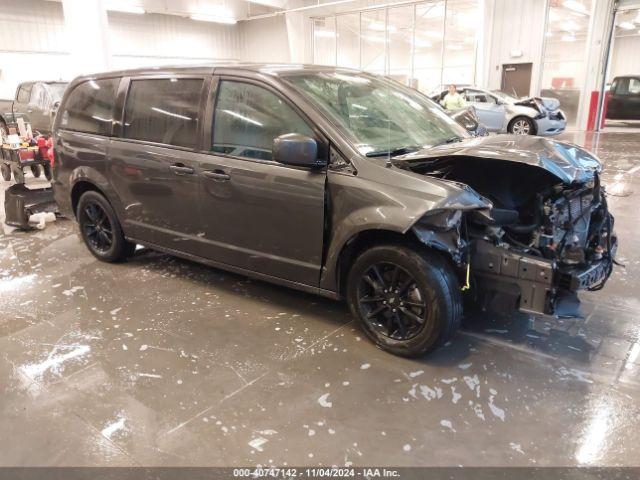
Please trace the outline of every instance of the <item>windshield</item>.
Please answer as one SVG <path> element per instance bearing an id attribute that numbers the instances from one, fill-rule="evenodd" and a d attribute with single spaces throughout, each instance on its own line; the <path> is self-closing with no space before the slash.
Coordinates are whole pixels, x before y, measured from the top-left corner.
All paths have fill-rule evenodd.
<path id="1" fill-rule="evenodd" d="M 463 139 L 469 136 L 464 128 L 455 122 L 433 102 L 418 92 L 387 79 L 363 74 L 331 72 L 321 72 L 290 76 L 285 79 L 313 103 L 336 125 L 343 131 L 361 154 L 371 156 L 379 154 L 391 156 Z"/>

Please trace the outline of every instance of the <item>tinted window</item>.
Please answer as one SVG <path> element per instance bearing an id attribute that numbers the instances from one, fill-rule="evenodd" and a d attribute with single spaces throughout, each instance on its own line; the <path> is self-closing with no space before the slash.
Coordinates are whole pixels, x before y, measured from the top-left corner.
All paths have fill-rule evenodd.
<path id="1" fill-rule="evenodd" d="M 220 84 L 214 119 L 213 151 L 260 160 L 272 160 L 272 142 L 278 136 L 289 133 L 297 133 L 313 137 L 314 133 L 301 117 L 279 96 L 264 88 L 246 83 L 224 81 Z"/>
<path id="2" fill-rule="evenodd" d="M 80 84 L 71 92 L 66 101 L 61 115 L 60 128 L 103 135 L 110 135 L 111 131 L 115 98 L 120 79 L 115 77 L 114 79 L 92 80 Z"/>
<path id="3" fill-rule="evenodd" d="M 620 95 L 635 95 L 640 93 L 640 79 L 634 78 L 619 78 L 614 82 L 615 94 Z"/>
<path id="4" fill-rule="evenodd" d="M 17 101 L 20 103 L 28 103 L 29 101 L 32 88 L 33 84 L 24 84 L 19 87 L 19 88 L 17 96 Z"/>
<path id="5" fill-rule="evenodd" d="M 150 142 L 194 148 L 196 142 L 198 119 L 198 113 L 203 83 L 203 79 L 172 79 L 132 80 L 125 109 L 124 132 L 124 138 L 143 140 Z"/>

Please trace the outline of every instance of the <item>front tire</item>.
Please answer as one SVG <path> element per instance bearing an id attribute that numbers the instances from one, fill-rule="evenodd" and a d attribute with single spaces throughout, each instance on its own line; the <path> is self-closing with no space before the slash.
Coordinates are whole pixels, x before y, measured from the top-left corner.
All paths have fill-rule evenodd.
<path id="1" fill-rule="evenodd" d="M 355 261 L 348 276 L 347 299 L 351 312 L 357 319 L 365 332 L 379 348 L 400 356 L 413 357 L 422 355 L 446 343 L 459 327 L 462 315 L 462 300 L 458 282 L 451 266 L 437 254 L 398 245 L 386 245 L 372 248 L 362 253 Z"/>
<path id="2" fill-rule="evenodd" d="M 87 191 L 80 197 L 77 208 L 76 216 L 78 220 L 81 235 L 87 247 L 94 256 L 100 260 L 113 263 L 122 261 L 133 254 L 136 245 L 125 239 L 121 226 L 113 209 L 104 196 L 94 191 Z"/>
<path id="3" fill-rule="evenodd" d="M 508 129 L 509 133 L 517 135 L 535 135 L 535 127 L 532 119 L 524 116 L 520 116 L 513 119 L 510 123 Z"/>

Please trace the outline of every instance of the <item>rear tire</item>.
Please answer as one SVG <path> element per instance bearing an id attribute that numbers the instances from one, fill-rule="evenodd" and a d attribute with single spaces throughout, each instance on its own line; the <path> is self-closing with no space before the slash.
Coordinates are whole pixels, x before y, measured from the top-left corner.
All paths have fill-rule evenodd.
<path id="1" fill-rule="evenodd" d="M 50 163 L 46 163 L 42 166 L 43 168 L 44 174 L 46 179 L 50 181 L 52 180 L 52 170 L 51 165 Z"/>
<path id="2" fill-rule="evenodd" d="M 133 254 L 136 245 L 125 239 L 121 226 L 112 207 L 103 195 L 95 191 L 87 191 L 80 197 L 77 208 L 76 216 L 78 220 L 81 235 L 87 247 L 94 256 L 100 260 L 113 263 L 122 261 Z"/>
<path id="3" fill-rule="evenodd" d="M 441 257 L 433 252 L 421 251 L 401 245 L 383 245 L 365 251 L 357 258 L 348 275 L 347 298 L 351 312 L 358 320 L 362 328 L 378 347 L 393 354 L 408 357 L 420 356 L 446 343 L 454 334 L 459 327 L 462 315 L 462 297 L 458 282 L 451 266 Z"/>
<path id="4" fill-rule="evenodd" d="M 3 180 L 8 181 L 12 180 L 11 179 L 11 169 L 9 165 L 5 163 L 1 163 L 3 164 L 0 164 L 0 168 Z"/>
<path id="5" fill-rule="evenodd" d="M 16 167 L 12 169 L 14 179 L 17 184 L 23 184 L 25 183 L 25 179 L 24 172 L 22 168 L 23 167 Z"/>

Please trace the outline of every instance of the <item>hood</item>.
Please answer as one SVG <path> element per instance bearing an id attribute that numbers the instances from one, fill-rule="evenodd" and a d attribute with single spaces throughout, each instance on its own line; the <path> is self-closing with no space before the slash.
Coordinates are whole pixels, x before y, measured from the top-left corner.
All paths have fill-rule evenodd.
<path id="1" fill-rule="evenodd" d="M 560 107 L 560 103 L 558 99 L 549 97 L 525 97 L 513 102 L 513 105 L 530 107 L 535 109 L 543 113 L 543 110 L 551 111 L 555 111 Z"/>
<path id="2" fill-rule="evenodd" d="M 482 158 L 521 163 L 545 169 L 567 184 L 576 183 L 583 183 L 592 179 L 594 172 L 600 172 L 602 168 L 601 163 L 595 155 L 574 144 L 535 136 L 511 135 L 498 135 L 486 137 L 478 137 L 464 141 L 421 150 L 416 152 L 394 158 L 397 162 L 408 162 L 456 156 Z"/>
<path id="3" fill-rule="evenodd" d="M 453 111 L 447 111 L 446 113 L 453 119 L 458 123 L 463 126 L 466 130 L 470 132 L 474 132 L 478 127 L 479 122 L 474 106 L 469 106 L 467 107 Z"/>

